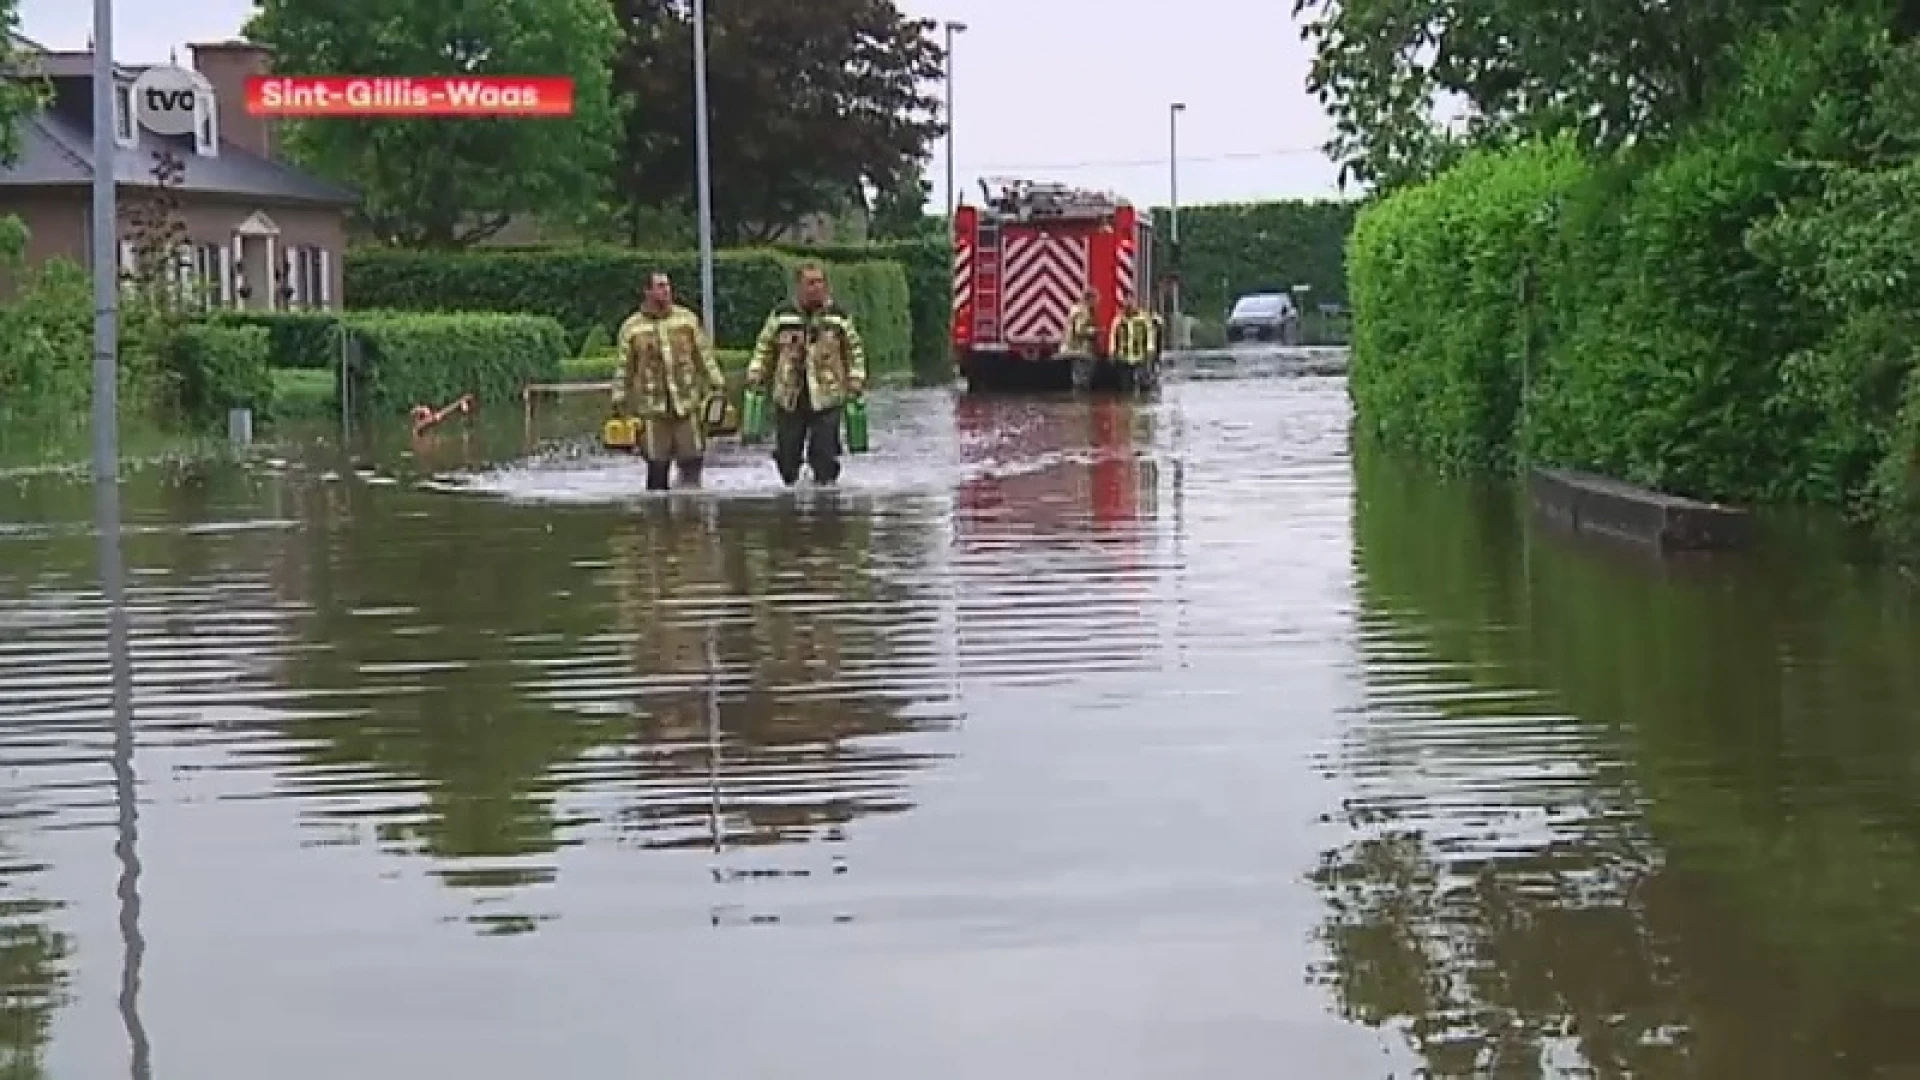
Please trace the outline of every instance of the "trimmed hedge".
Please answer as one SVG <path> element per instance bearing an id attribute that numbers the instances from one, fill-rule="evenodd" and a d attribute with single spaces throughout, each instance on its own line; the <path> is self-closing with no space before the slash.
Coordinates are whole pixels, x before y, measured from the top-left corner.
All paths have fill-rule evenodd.
<path id="1" fill-rule="evenodd" d="M 283 369 L 318 369 L 337 368 L 340 360 L 339 329 L 341 314 L 330 312 L 236 312 L 219 312 L 208 319 L 211 325 L 229 327 L 252 327 L 262 329 L 268 336 L 271 367 Z"/>
<path id="2" fill-rule="evenodd" d="M 1346 200 L 1298 200 L 1277 202 L 1205 205 L 1180 208 L 1180 262 L 1183 283 L 1182 300 L 1186 312 L 1204 319 L 1224 319 L 1235 297 L 1257 291 L 1286 291 L 1299 284 L 1309 285 L 1308 306 L 1346 302 L 1350 297 L 1347 276 L 1347 242 L 1362 204 Z M 1152 210 L 1157 239 L 1157 274 L 1173 268 L 1169 212 L 1163 207 Z"/>
<path id="3" fill-rule="evenodd" d="M 167 367 L 177 380 L 177 402 L 182 420 L 195 428 L 224 424 L 230 409 L 249 408 L 268 420 L 274 397 L 269 331 L 261 328 L 206 325 L 187 325 L 170 333 L 162 353 Z"/>
<path id="4" fill-rule="evenodd" d="M 1540 227 L 1542 212 L 1590 176 L 1590 168 L 1571 143 L 1554 143 L 1501 155 L 1477 154 L 1432 183 L 1400 192 L 1362 213 L 1351 238 L 1348 257 L 1354 325 L 1349 385 L 1361 425 L 1390 445 L 1419 454 L 1448 469 L 1500 468 L 1510 463 L 1531 331 L 1522 292 L 1528 272 L 1539 264 L 1548 240 Z"/>
<path id="5" fill-rule="evenodd" d="M 610 332 L 633 310 L 649 272 L 670 273 L 682 300 L 698 303 L 700 275 L 697 255 L 600 248 L 437 253 L 375 249 L 350 250 L 345 263 L 345 293 L 356 309 L 426 312 L 512 312 L 552 316 L 565 327 L 575 351 L 597 330 Z M 870 345 L 870 360 L 877 374 L 908 367 L 912 340 L 905 274 L 898 264 L 870 261 L 827 265 L 838 298 L 858 321 Z M 751 344 L 771 309 L 791 296 L 798 259 L 776 251 L 733 251 L 716 253 L 716 336 L 720 342 Z"/>
<path id="6" fill-rule="evenodd" d="M 378 412 L 398 413 L 420 403 L 443 404 L 469 392 L 484 403 L 515 400 L 527 383 L 557 381 L 570 354 L 564 329 L 557 320 L 542 316 L 489 313 L 395 313 L 349 318 L 343 324 L 353 341 L 355 383 L 351 400 Z"/>
<path id="7" fill-rule="evenodd" d="M 1741 80 L 1705 119 L 1673 138 L 1593 163 L 1564 141 L 1472 155 L 1436 180 L 1392 195 L 1363 211 L 1349 253 L 1357 327 L 1351 386 L 1362 426 L 1393 444 L 1456 467 L 1544 464 L 1589 469 L 1678 494 L 1747 502 L 1836 504 L 1889 527 L 1892 538 L 1920 538 L 1920 367 L 1920 324 L 1911 301 L 1920 213 L 1911 197 L 1920 166 L 1872 161 L 1864 149 L 1920 128 L 1920 44 L 1903 45 L 1881 33 L 1871 13 L 1833 8 L 1746 42 Z M 1869 163 L 1809 170 L 1796 162 L 1852 158 Z"/>

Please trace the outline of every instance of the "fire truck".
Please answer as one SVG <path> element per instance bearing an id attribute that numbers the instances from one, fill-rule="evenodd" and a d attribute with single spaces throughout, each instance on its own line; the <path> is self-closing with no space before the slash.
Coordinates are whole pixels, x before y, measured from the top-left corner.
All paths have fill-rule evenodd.
<path id="1" fill-rule="evenodd" d="M 982 182 L 983 206 L 960 206 L 954 211 L 952 342 L 956 367 L 971 390 L 1070 389 L 1073 383 L 1070 361 L 1060 354 L 1071 308 L 1089 288 L 1096 294 L 1097 341 L 1094 386 L 1117 383 L 1107 348 L 1111 324 L 1138 298 L 1144 303 L 1153 282 L 1153 238 L 1151 218 L 1118 197 L 1059 184 L 1005 179 Z"/>

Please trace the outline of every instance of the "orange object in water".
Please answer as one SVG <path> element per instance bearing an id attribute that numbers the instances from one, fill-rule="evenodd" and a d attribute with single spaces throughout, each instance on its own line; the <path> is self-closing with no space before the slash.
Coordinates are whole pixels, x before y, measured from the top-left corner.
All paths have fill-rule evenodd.
<path id="1" fill-rule="evenodd" d="M 456 414 L 467 415 L 473 411 L 475 402 L 472 394 L 466 394 L 443 408 L 436 410 L 424 404 L 416 405 L 411 411 L 411 415 L 414 434 L 419 435 L 437 426 L 449 417 Z"/>

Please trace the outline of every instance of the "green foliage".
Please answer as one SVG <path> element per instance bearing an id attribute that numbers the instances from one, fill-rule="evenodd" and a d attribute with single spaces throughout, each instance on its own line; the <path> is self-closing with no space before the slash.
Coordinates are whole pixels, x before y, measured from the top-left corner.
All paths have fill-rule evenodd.
<path id="1" fill-rule="evenodd" d="M 1744 231 L 1783 189 L 1778 148 L 1761 139 L 1708 137 L 1690 143 L 1610 187 L 1589 189 L 1578 227 L 1558 231 L 1552 263 L 1544 269 L 1540 305 L 1554 312 L 1528 402 L 1522 442 L 1529 459 L 1592 468 L 1660 489 L 1702 497 L 1749 499 L 1776 497 L 1802 464 L 1798 431 L 1782 431 L 1771 403 L 1781 360 L 1802 334 L 1803 318 L 1771 273 L 1743 250 Z"/>
<path id="2" fill-rule="evenodd" d="M 271 374 L 273 386 L 272 415 L 276 421 L 336 417 L 338 408 L 337 379 L 334 374 L 323 370 L 308 369 L 274 369 Z"/>
<path id="3" fill-rule="evenodd" d="M 871 202 L 870 239 L 880 243 L 909 241 L 924 242 L 941 239 L 941 221 L 927 214 L 927 201 L 930 194 L 930 186 L 923 176 L 916 172 L 877 189 Z"/>
<path id="4" fill-rule="evenodd" d="M 1179 265 L 1184 310 L 1201 317 L 1223 319 L 1236 296 L 1254 291 L 1285 291 L 1300 283 L 1310 286 L 1308 305 L 1347 300 L 1345 246 L 1360 207 L 1356 202 L 1327 200 L 1211 205 L 1181 208 Z M 1171 222 L 1166 208 L 1153 210 L 1157 241 L 1156 274 L 1172 271 Z"/>
<path id="5" fill-rule="evenodd" d="M 191 427 L 205 428 L 224 423 L 230 409 L 249 408 L 264 419 L 269 418 L 275 388 L 272 375 L 270 333 L 266 328 L 201 324 L 183 326 L 168 340 L 165 355 L 166 366 L 176 380 L 178 417 Z"/>
<path id="6" fill-rule="evenodd" d="M 381 250 L 351 250 L 344 263 L 345 294 L 357 308 L 415 311 L 514 312 L 547 315 L 559 320 L 580 344 L 596 326 L 610 333 L 636 306 L 649 274 L 656 271 L 670 274 L 684 303 L 690 297 L 698 304 L 699 262 L 695 253 L 650 253 L 614 248 L 439 253 Z M 791 294 L 792 268 L 788 261 L 769 251 L 718 252 L 715 259 L 717 339 L 724 342 L 751 342 L 772 305 Z"/>
<path id="7" fill-rule="evenodd" d="M 209 321 L 218 327 L 259 328 L 268 335 L 269 365 L 275 369 L 309 369 L 324 370 L 338 367 L 341 356 L 339 332 L 342 316 L 332 312 L 262 312 L 230 311 L 215 313 Z"/>
<path id="8" fill-rule="evenodd" d="M 512 312 L 553 316 L 569 331 L 570 352 L 578 352 L 596 328 L 609 335 L 636 306 L 647 276 L 659 270 L 672 276 L 682 301 L 697 304 L 698 256 L 688 253 L 647 253 L 614 248 L 492 251 L 437 253 L 366 250 L 350 252 L 345 265 L 346 294 L 357 305 L 393 311 Z M 907 284 L 899 265 L 868 261 L 857 264 L 827 263 L 838 298 L 861 325 L 876 372 L 906 368 L 912 343 Z M 771 309 L 790 297 L 798 260 L 773 251 L 735 251 L 716 254 L 716 339 L 723 344 L 750 345 Z"/>
<path id="9" fill-rule="evenodd" d="M 292 74 L 331 72 L 400 76 L 453 75 L 559 76 L 574 80 L 574 114 L 565 118 L 325 118 L 289 123 L 284 142 L 293 156 L 313 170 L 361 190 L 365 221 L 381 241 L 411 247 L 463 247 L 498 231 L 513 214 L 552 214 L 594 203 L 604 188 L 614 124 L 609 68 L 620 30 L 606 0 L 484 0 L 456 5 L 384 4 L 356 0 L 320 5 L 289 0 L 260 0 L 246 36 L 273 47 L 277 69 Z"/>
<path id="10" fill-rule="evenodd" d="M 34 417 L 85 416 L 91 388 L 92 314 L 91 279 L 85 270 L 68 260 L 55 260 L 31 271 L 17 268 L 12 272 L 18 289 L 12 302 L 0 308 L 0 424 Z"/>
<path id="11" fill-rule="evenodd" d="M 830 263 L 826 265 L 828 279 L 836 302 L 854 316 L 867 351 L 869 365 L 875 375 L 907 371 L 911 365 L 913 339 L 908 280 L 899 263 L 884 261 Z"/>
<path id="12" fill-rule="evenodd" d="M 1547 247 L 1544 214 L 1591 174 L 1585 159 L 1569 140 L 1532 144 L 1510 154 L 1475 153 L 1430 184 L 1404 189 L 1368 207 L 1359 217 L 1347 252 L 1355 323 L 1350 385 L 1362 425 L 1391 446 L 1416 452 L 1449 469 L 1503 467 L 1508 461 L 1534 334 L 1523 292 L 1528 275 L 1541 263 Z"/>
<path id="13" fill-rule="evenodd" d="M 715 233 L 725 242 L 765 243 L 808 213 L 839 210 L 869 186 L 889 190 L 918 175 L 930 142 L 944 131 L 930 90 L 945 68 L 933 21 L 907 17 L 889 0 L 820 0 L 807 4 L 717 4 L 707 11 L 712 170 L 725 181 L 712 186 Z M 694 150 L 691 10 L 681 0 L 615 0 L 613 7 L 622 30 L 614 77 L 624 127 L 613 177 L 622 209 L 691 203 Z"/>
<path id="14" fill-rule="evenodd" d="M 0 165 L 11 165 L 17 162 L 20 149 L 20 121 L 40 109 L 50 93 L 50 87 L 44 80 L 23 78 L 0 79 Z M 21 70 L 22 62 L 26 57 L 16 38 L 20 28 L 19 0 L 0 0 L 0 39 L 0 68 L 11 72 Z"/>
<path id="15" fill-rule="evenodd" d="M 1541 3 L 1530 0 L 1295 0 L 1294 11 L 1316 53 L 1307 84 L 1332 114 L 1336 130 L 1326 149 L 1342 166 L 1342 177 L 1385 191 L 1430 177 L 1457 162 L 1464 148 L 1505 146 L 1537 137 L 1571 133 L 1584 148 L 1607 150 L 1680 130 L 1706 112 L 1735 70 L 1731 46 L 1744 34 L 1767 24 L 1794 5 L 1792 0 L 1697 0 L 1684 4 L 1651 4 L 1636 0 L 1602 0 L 1597 4 Z M 1456 135 L 1434 123 L 1434 103 L 1445 96 L 1464 104 L 1468 127 Z"/>
<path id="16" fill-rule="evenodd" d="M 1742 501 L 1823 501 L 1917 529 L 1915 366 L 1920 319 L 1910 300 L 1920 261 L 1920 46 L 1887 33 L 1884 12 L 1871 5 L 1810 9 L 1786 24 L 1753 32 L 1738 49 L 1738 76 L 1684 132 L 1622 152 L 1541 185 L 1542 144 L 1474 156 L 1436 180 L 1395 194 L 1364 213 L 1351 250 L 1358 331 L 1353 387 L 1364 427 L 1454 464 L 1497 464 L 1511 459 L 1588 468 L 1681 494 Z M 1491 287 L 1475 275 L 1488 268 L 1509 273 L 1510 288 Z M 1518 411 L 1508 408 L 1517 357 L 1525 392 Z M 1576 161 L 1577 140 L 1554 143 Z"/>
<path id="17" fill-rule="evenodd" d="M 612 331 L 602 324 L 596 324 L 591 328 L 579 347 L 577 355 L 584 357 L 596 357 L 611 354 L 616 347 Z"/>
<path id="18" fill-rule="evenodd" d="M 406 313 L 359 316 L 348 321 L 357 354 L 352 400 L 380 413 L 400 413 L 420 403 L 441 405 L 472 392 L 482 403 L 515 400 L 527 383 L 556 381 L 569 354 L 563 326 L 551 318 L 532 315 L 467 313 L 457 314 Z"/>

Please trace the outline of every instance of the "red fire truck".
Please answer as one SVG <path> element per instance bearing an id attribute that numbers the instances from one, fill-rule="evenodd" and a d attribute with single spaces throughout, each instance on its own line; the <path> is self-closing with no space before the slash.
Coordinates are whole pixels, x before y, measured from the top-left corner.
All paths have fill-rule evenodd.
<path id="1" fill-rule="evenodd" d="M 1069 361 L 1060 354 L 1071 308 L 1089 288 L 1096 294 L 1097 346 L 1095 386 L 1116 383 L 1107 351 L 1111 323 L 1137 298 L 1145 304 L 1153 277 L 1152 218 L 1116 197 L 1057 184 L 1002 179 L 982 182 L 984 205 L 957 207 L 954 214 L 952 341 L 956 366 L 971 390 L 1068 389 L 1073 385 Z"/>

